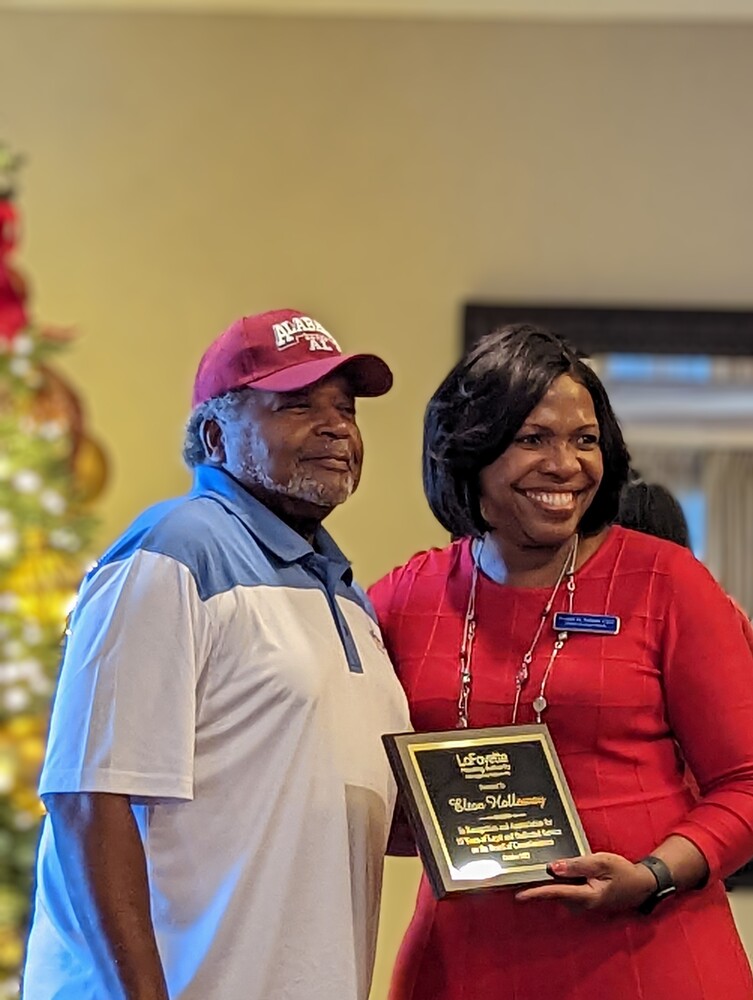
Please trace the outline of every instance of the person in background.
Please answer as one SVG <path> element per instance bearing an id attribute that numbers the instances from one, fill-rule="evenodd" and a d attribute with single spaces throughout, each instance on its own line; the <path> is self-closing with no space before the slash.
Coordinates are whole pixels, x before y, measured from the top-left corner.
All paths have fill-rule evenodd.
<path id="1" fill-rule="evenodd" d="M 429 401 L 424 424 L 424 486 L 433 513 L 455 539 L 448 547 L 418 554 L 369 590 L 417 731 L 547 723 L 593 853 L 553 863 L 553 880 L 527 889 L 503 888 L 436 900 L 425 878 L 395 966 L 390 1000 L 586 1000 L 752 1000 L 753 980 L 720 880 L 753 854 L 753 658 L 727 596 L 689 550 L 613 524 L 629 468 L 628 453 L 605 390 L 596 375 L 561 338 L 541 328 L 518 324 L 488 335 L 453 369 Z M 604 634 L 553 631 L 553 615 L 562 611 L 595 616 L 610 629 Z M 684 781 L 685 760 L 699 781 L 699 800 Z"/>
<path id="2" fill-rule="evenodd" d="M 691 548 L 689 528 L 682 507 L 670 490 L 658 483 L 646 483 L 635 470 L 631 470 L 631 477 L 621 492 L 618 511 L 615 522 L 629 528 L 671 541 L 687 548 Z"/>
<path id="3" fill-rule="evenodd" d="M 84 583 L 71 622 L 54 705 L 40 789 L 49 813 L 41 836 L 34 912 L 24 978 L 26 1000 L 367 1000 L 372 972 L 384 852 L 395 793 L 380 734 L 408 726 L 407 708 L 365 597 L 353 580 L 350 564 L 321 524 L 358 487 L 364 450 L 356 419 L 356 397 L 382 395 L 391 387 L 392 372 L 376 355 L 345 355 L 323 325 L 296 310 L 280 310 L 237 320 L 207 348 L 196 375 L 183 456 L 196 475 L 191 493 L 148 509 L 106 553 Z"/>

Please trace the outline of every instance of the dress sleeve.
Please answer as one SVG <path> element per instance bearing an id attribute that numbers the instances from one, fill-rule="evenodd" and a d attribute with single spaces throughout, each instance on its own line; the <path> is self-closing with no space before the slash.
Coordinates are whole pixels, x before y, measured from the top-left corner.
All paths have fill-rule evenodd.
<path id="1" fill-rule="evenodd" d="M 419 552 L 405 564 L 394 569 L 369 587 L 368 594 L 378 622 L 385 646 L 397 676 L 405 689 L 404 670 L 406 655 L 417 643 L 421 644 L 420 633 L 417 628 L 416 584 L 422 580 L 427 552 Z"/>
<path id="2" fill-rule="evenodd" d="M 130 795 L 136 799 L 191 799 L 193 795 L 193 763 L 196 717 L 196 685 L 210 646 L 208 615 L 188 569 L 177 560 L 142 550 L 128 559 L 101 567 L 85 582 L 72 618 L 53 707 L 47 751 L 40 782 L 40 794 L 63 792 L 105 792 Z"/>
<path id="3" fill-rule="evenodd" d="M 396 605 L 395 597 L 405 573 L 405 566 L 394 569 L 369 587 L 367 593 L 375 612 L 385 645 L 396 673 L 400 677 L 400 662 L 399 651 L 397 647 L 396 624 L 394 609 Z"/>
<path id="4" fill-rule="evenodd" d="M 396 673 L 400 677 L 399 652 L 397 646 L 392 613 L 394 595 L 404 572 L 404 567 L 393 570 L 370 587 L 368 594 L 374 608 L 386 648 Z M 386 851 L 387 854 L 393 856 L 414 856 L 416 852 L 416 844 L 407 817 L 406 811 L 398 795 Z"/>
<path id="5" fill-rule="evenodd" d="M 666 618 L 663 673 L 669 723 L 702 793 L 700 801 L 672 832 L 690 839 L 705 857 L 712 877 L 725 877 L 753 857 L 753 653 L 741 625 L 739 613 L 702 564 L 685 552 L 667 579 Z"/>

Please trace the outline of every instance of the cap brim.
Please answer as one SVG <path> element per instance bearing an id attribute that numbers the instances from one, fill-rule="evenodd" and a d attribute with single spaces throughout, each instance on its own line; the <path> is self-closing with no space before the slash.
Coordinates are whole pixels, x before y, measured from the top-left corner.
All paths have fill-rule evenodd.
<path id="1" fill-rule="evenodd" d="M 387 364 L 379 356 L 368 354 L 353 354 L 319 358 L 294 365 L 259 379 L 252 379 L 242 384 L 252 388 L 280 392 L 287 392 L 305 388 L 338 371 L 348 379 L 356 396 L 376 397 L 387 393 L 393 384 L 393 375 Z"/>

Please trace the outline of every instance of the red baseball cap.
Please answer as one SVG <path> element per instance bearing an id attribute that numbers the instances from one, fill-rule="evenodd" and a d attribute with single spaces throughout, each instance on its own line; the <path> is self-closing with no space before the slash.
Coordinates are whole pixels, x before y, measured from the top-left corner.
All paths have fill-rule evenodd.
<path id="1" fill-rule="evenodd" d="M 234 322 L 209 345 L 200 362 L 194 383 L 192 402 L 193 407 L 231 390 L 243 387 L 284 392 L 302 389 L 346 366 L 345 374 L 351 383 L 355 394 L 359 396 L 380 396 L 390 389 L 393 379 L 391 370 L 381 358 L 371 354 L 343 354 L 338 344 L 328 331 L 314 319 L 296 310 L 284 309 L 240 318 Z"/>

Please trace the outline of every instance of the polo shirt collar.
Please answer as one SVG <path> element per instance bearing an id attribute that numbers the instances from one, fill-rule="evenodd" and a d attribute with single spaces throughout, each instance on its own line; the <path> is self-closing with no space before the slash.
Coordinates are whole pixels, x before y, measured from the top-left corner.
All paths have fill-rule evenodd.
<path id="1" fill-rule="evenodd" d="M 225 507 L 233 512 L 256 539 L 283 561 L 290 563 L 318 554 L 339 566 L 341 578 L 349 586 L 352 582 L 352 571 L 350 563 L 329 534 L 321 525 L 317 528 L 314 547 L 251 494 L 223 469 L 215 466 L 199 465 L 194 470 L 193 496 L 217 496 Z"/>

